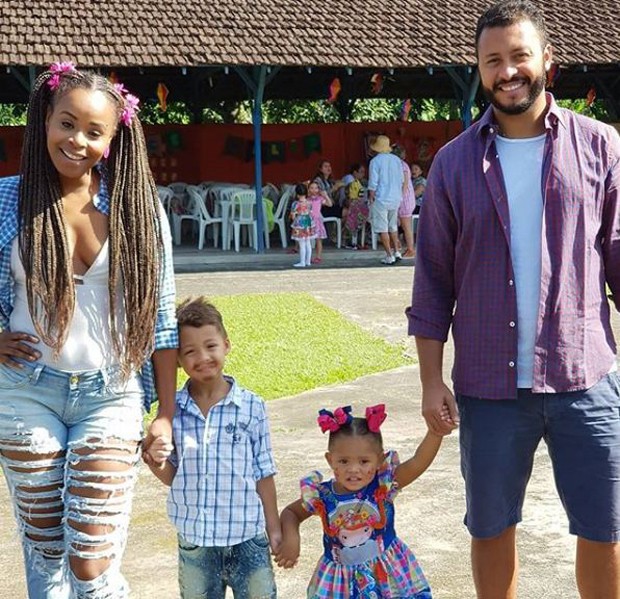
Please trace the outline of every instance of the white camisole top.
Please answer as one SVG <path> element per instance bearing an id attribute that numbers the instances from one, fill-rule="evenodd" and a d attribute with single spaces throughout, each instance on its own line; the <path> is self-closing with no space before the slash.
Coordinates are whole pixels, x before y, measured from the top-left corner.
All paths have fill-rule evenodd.
<path id="1" fill-rule="evenodd" d="M 109 296 L 108 289 L 109 258 L 108 240 L 106 240 L 94 261 L 83 276 L 74 275 L 75 287 L 75 309 L 66 340 L 57 359 L 54 359 L 53 350 L 42 341 L 35 346 L 42 354 L 39 362 L 61 371 L 80 372 L 99 369 L 115 365 L 119 362 L 112 349 Z M 10 317 L 10 330 L 28 333 L 38 337 L 28 307 L 24 269 L 19 253 L 18 236 L 13 241 L 11 257 L 11 270 L 15 286 L 14 307 Z M 123 293 L 118 293 L 118 323 L 121 346 L 123 346 Z"/>

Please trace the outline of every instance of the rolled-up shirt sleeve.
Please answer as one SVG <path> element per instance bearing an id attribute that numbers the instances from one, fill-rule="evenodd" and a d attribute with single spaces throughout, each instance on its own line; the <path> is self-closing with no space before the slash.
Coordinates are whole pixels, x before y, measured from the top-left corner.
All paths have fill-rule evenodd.
<path id="1" fill-rule="evenodd" d="M 160 206 L 160 222 L 162 237 L 163 250 L 162 254 L 161 287 L 154 342 L 154 350 L 178 348 L 178 333 L 176 317 L 176 306 L 175 301 L 176 295 L 171 234 L 169 224 L 163 207 Z"/>
<path id="2" fill-rule="evenodd" d="M 456 235 L 456 222 L 449 196 L 446 190 L 442 150 L 436 156 L 430 172 L 425 193 L 425 202 L 420 214 L 417 235 L 417 253 L 411 306 L 406 310 L 409 334 L 446 342 L 451 324 L 455 302 L 455 283 L 454 270 Z"/>

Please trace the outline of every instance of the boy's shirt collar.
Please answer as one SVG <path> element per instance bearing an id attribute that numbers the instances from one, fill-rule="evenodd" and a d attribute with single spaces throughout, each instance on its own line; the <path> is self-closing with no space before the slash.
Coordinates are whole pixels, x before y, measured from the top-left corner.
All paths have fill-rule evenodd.
<path id="1" fill-rule="evenodd" d="M 230 385 L 230 389 L 226 396 L 217 402 L 214 406 L 221 405 L 227 405 L 233 402 L 238 408 L 242 407 L 243 399 L 243 395 L 240 388 L 233 377 L 224 374 L 224 378 Z M 192 405 L 197 407 L 194 401 L 189 394 L 189 387 L 190 379 L 188 379 L 182 388 L 177 394 L 177 403 L 180 408 L 186 410 Z"/>

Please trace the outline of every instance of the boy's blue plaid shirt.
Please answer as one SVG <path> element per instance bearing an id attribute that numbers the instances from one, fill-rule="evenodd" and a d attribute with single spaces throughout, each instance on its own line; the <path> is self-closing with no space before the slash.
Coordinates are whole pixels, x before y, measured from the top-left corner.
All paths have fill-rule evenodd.
<path id="1" fill-rule="evenodd" d="M 11 252 L 12 242 L 19 232 L 18 219 L 19 176 L 0 178 L 0 328 L 7 330 L 14 300 L 13 281 L 11 275 Z M 170 230 L 167 221 L 162 217 L 162 232 L 164 244 L 161 288 L 154 343 L 154 350 L 178 347 L 178 336 L 175 312 L 175 287 Z M 145 395 L 145 406 L 147 410 L 156 397 L 152 363 L 149 359 L 143 366 L 141 374 Z M 99 193 L 94 199 L 95 207 L 104 214 L 109 214 L 109 196 L 102 180 Z"/>

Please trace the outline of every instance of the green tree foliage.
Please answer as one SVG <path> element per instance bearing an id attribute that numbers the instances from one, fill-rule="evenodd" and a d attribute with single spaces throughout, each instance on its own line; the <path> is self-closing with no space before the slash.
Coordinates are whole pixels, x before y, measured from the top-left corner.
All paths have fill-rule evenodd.
<path id="1" fill-rule="evenodd" d="M 0 126 L 19 126 L 27 124 L 26 123 L 27 104 L 0 104 Z"/>
<path id="2" fill-rule="evenodd" d="M 166 112 L 162 111 L 157 101 L 148 100 L 140 104 L 140 109 L 139 116 L 143 124 L 190 124 L 192 121 L 192 112 L 184 102 L 168 102 Z"/>

